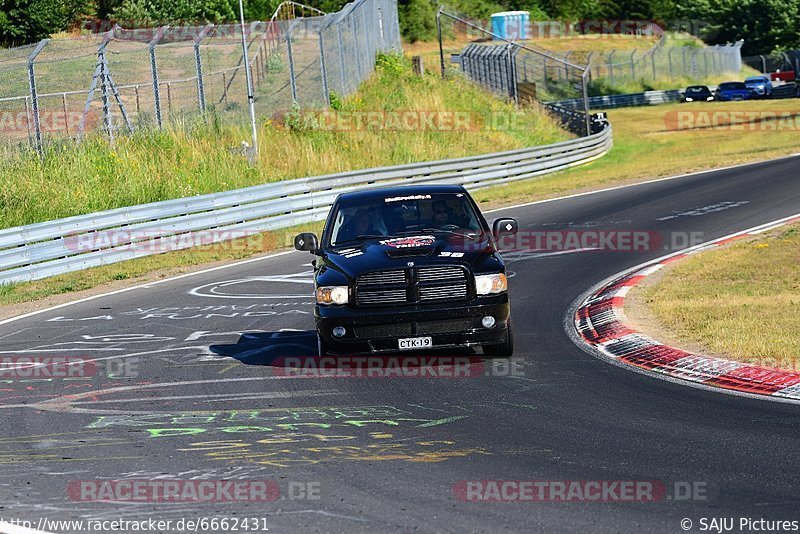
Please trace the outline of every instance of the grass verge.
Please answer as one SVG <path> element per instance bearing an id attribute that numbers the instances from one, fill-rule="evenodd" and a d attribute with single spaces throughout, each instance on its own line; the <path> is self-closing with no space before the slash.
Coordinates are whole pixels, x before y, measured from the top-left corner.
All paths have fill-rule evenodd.
<path id="1" fill-rule="evenodd" d="M 733 359 L 753 364 L 796 371 L 800 362 L 800 337 L 797 330 L 800 318 L 800 225 L 794 225 L 771 235 L 700 254 L 676 263 L 656 284 L 639 289 L 632 293 L 657 323 L 676 335 L 678 340 L 696 343 L 713 353 L 723 354 Z"/>

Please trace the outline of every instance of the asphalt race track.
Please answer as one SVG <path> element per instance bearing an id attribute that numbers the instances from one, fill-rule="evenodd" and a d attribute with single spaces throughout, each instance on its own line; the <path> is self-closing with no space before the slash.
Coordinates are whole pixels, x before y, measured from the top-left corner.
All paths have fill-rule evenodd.
<path id="1" fill-rule="evenodd" d="M 294 252 L 160 283 L 71 305 L 0 325 L 2 358 L 61 356 L 88 358 L 82 376 L 51 378 L 1 377 L 0 386 L 0 517 L 26 519 L 148 519 L 176 520 L 209 517 L 258 517 L 270 531 L 372 532 L 398 528 L 404 531 L 681 532 L 681 519 L 691 519 L 697 532 L 701 518 L 800 520 L 800 406 L 700 390 L 652 378 L 604 363 L 573 344 L 563 321 L 573 301 L 600 281 L 628 267 L 690 245 L 685 236 L 704 241 L 800 212 L 799 158 L 793 158 L 645 184 L 488 213 L 487 220 L 502 215 L 518 217 L 521 232 L 572 230 L 629 230 L 657 232 L 664 242 L 645 251 L 512 252 L 508 254 L 517 361 L 485 361 L 482 376 L 455 378 L 286 378 L 270 364 L 277 356 L 312 355 L 315 348 L 311 299 L 310 254 Z M 273 502 L 87 502 L 73 491 L 77 483 L 99 479 L 171 479 L 268 479 L 279 486 L 282 498 Z M 480 480 L 593 481 L 659 481 L 671 497 L 652 502 L 466 502 L 454 488 Z M 706 493 L 685 501 L 673 492 L 687 482 Z"/>

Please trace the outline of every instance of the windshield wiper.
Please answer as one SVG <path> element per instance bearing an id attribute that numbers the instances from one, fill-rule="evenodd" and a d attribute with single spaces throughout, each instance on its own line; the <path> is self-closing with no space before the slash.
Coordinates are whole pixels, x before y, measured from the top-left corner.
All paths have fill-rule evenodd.
<path id="1" fill-rule="evenodd" d="M 419 232 L 443 232 L 461 237 L 475 237 L 477 234 L 477 232 L 473 231 L 462 232 L 454 230 L 435 228 L 424 228 Z"/>
<path id="2" fill-rule="evenodd" d="M 362 234 L 353 238 L 343 241 L 337 242 L 332 246 L 338 247 L 344 244 L 356 242 L 361 241 L 368 239 L 384 238 L 388 236 L 380 234 Z"/>

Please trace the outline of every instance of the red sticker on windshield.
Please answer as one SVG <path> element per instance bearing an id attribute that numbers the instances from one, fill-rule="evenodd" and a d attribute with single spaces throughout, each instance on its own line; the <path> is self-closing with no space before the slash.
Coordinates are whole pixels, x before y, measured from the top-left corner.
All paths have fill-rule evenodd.
<path id="1" fill-rule="evenodd" d="M 380 243 L 393 248 L 410 248 L 430 246 L 435 242 L 435 236 L 412 236 L 410 237 L 404 237 L 385 240 L 380 241 Z"/>

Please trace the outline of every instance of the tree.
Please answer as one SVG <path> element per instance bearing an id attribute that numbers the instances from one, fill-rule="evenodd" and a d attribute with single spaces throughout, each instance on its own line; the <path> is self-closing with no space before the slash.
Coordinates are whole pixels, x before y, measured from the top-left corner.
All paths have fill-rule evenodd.
<path id="1" fill-rule="evenodd" d="M 92 12 L 94 7 L 85 0 L 0 0 L 0 42 L 8 46 L 15 46 L 35 42 L 58 32 L 63 31 L 76 21 L 79 15 L 88 10 Z"/>
<path id="2" fill-rule="evenodd" d="M 768 54 L 772 51 L 800 47 L 800 34 L 799 30 L 800 6 L 793 0 L 700 0 L 686 7 L 677 9 L 680 17 L 709 21 L 706 31 L 701 37 L 711 44 L 722 44 L 744 39 L 743 55 Z"/>
<path id="3" fill-rule="evenodd" d="M 406 40 L 412 43 L 421 40 L 432 40 L 436 35 L 436 11 L 429 0 L 399 0 L 398 5 L 398 10 L 401 33 Z"/>

